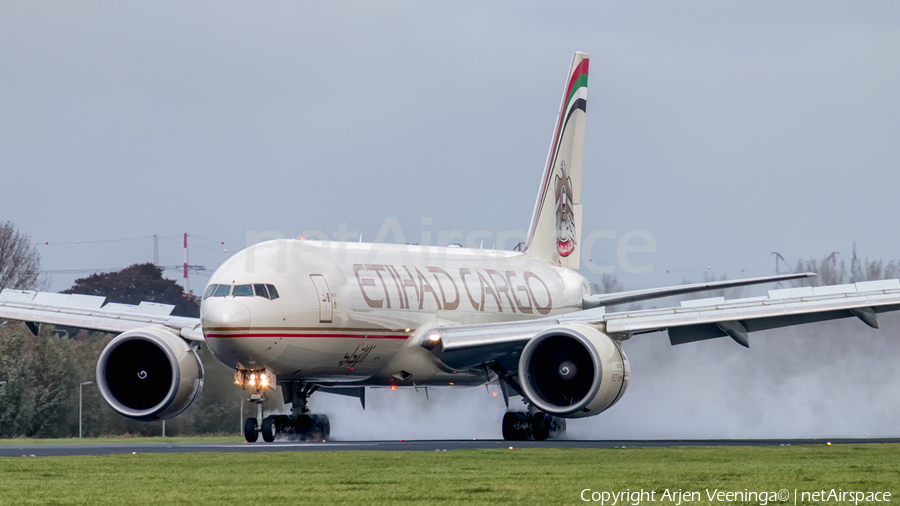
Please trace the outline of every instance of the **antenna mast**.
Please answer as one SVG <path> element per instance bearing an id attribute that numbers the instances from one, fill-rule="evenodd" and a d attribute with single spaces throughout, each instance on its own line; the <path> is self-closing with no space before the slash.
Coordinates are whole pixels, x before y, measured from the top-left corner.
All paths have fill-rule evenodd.
<path id="1" fill-rule="evenodd" d="M 776 264 L 775 269 L 776 276 L 780 274 L 780 262 L 787 263 L 783 257 L 780 253 L 776 252 L 771 252 L 771 255 L 775 255 L 775 260 Z M 776 284 L 776 288 L 782 287 L 781 281 Z"/>
<path id="2" fill-rule="evenodd" d="M 184 234 L 184 265 L 183 269 L 184 285 L 184 292 L 183 296 L 187 297 L 190 292 L 189 286 L 188 269 L 188 235 L 186 231 Z"/>

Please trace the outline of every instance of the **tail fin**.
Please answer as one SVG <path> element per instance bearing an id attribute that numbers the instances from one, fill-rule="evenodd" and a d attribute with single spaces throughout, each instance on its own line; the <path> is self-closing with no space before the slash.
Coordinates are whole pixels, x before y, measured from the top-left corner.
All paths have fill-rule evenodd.
<path id="1" fill-rule="evenodd" d="M 573 269 L 579 269 L 582 209 L 580 200 L 589 57 L 587 53 L 576 52 L 569 71 L 547 160 L 525 246 L 528 253 L 553 261 Z"/>

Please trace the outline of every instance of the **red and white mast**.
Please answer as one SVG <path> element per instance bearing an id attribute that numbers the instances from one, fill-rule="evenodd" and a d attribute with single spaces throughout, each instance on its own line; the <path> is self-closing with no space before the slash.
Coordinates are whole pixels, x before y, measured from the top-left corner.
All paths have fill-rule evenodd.
<path id="1" fill-rule="evenodd" d="M 188 266 L 188 235 L 186 231 L 184 234 L 184 265 L 183 269 L 184 285 L 184 297 L 188 297 L 187 296 L 190 291 L 189 289 Z"/>

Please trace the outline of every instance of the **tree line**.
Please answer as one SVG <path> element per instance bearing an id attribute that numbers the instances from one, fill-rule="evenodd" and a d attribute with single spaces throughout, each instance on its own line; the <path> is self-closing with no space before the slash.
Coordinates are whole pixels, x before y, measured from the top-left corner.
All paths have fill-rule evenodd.
<path id="1" fill-rule="evenodd" d="M 96 387 L 95 370 L 100 353 L 114 336 L 110 334 L 43 325 L 35 337 L 22 322 L 0 320 L 0 383 L 0 412 L 0 437 L 37 437 L 52 438 L 78 436 L 79 389 L 82 391 L 82 428 L 85 437 L 130 434 L 146 436 L 162 434 L 162 422 L 146 423 L 129 420 L 115 413 L 102 399 Z M 239 434 L 241 426 L 241 403 L 247 399 L 245 393 L 233 384 L 233 372 L 219 363 L 204 346 L 199 353 L 205 368 L 205 382 L 200 398 L 186 411 L 166 424 L 166 435 Z M 176 305 L 174 315 L 199 317 L 199 300 L 191 294 L 186 296 L 180 284 L 163 277 L 161 267 L 148 263 L 132 265 L 120 271 L 96 274 L 79 279 L 65 293 L 106 296 L 108 302 L 135 304 L 144 301 Z M 40 290 L 47 284 L 40 275 L 40 254 L 28 235 L 16 230 L 10 222 L 0 223 L 0 289 Z"/>
<path id="2" fill-rule="evenodd" d="M 56 438 L 78 436 L 78 392 L 82 390 L 82 427 L 85 436 L 133 434 L 147 436 L 161 434 L 162 424 L 131 421 L 117 414 L 102 400 L 96 387 L 95 370 L 100 353 L 114 336 L 110 334 L 62 327 L 41 326 L 38 336 L 33 336 L 22 322 L 0 321 L 0 382 L 7 381 L 0 388 L 0 437 L 37 437 Z M 239 434 L 241 404 L 247 396 L 233 384 L 233 372 L 221 364 L 203 347 L 199 354 L 205 368 L 205 382 L 200 398 L 184 413 L 166 424 L 166 435 L 188 435 L 227 433 Z M 137 264 L 117 272 L 92 275 L 78 280 L 65 292 L 97 295 L 106 294 L 109 302 L 136 304 L 143 300 L 177 305 L 174 314 L 199 317 L 199 301 L 193 296 L 185 296 L 181 287 L 175 282 L 162 277 L 162 269 L 152 264 Z M 80 386 L 85 381 L 93 384 Z"/>
<path id="3" fill-rule="evenodd" d="M 149 423 L 132 421 L 117 414 L 103 401 L 96 388 L 95 369 L 100 353 L 114 336 L 109 334 L 81 332 L 73 337 L 56 331 L 51 326 L 42 326 L 39 336 L 33 336 L 25 326 L 18 322 L 8 322 L 0 328 L 0 381 L 7 381 L 0 388 L 0 438 L 31 437 L 51 438 L 74 437 L 78 435 L 78 409 L 79 385 L 83 382 L 94 382 L 83 386 L 83 430 L 85 437 L 131 434 L 146 436 L 161 434 L 161 422 Z M 232 371 L 222 365 L 204 348 L 199 354 L 206 372 L 203 390 L 199 399 L 185 413 L 167 422 L 166 435 L 239 434 L 241 405 L 247 395 L 233 384 Z"/>

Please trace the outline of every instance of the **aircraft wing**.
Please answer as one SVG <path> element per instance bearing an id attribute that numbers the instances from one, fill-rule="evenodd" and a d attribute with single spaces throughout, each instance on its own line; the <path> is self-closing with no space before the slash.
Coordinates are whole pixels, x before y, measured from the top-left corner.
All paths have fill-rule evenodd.
<path id="1" fill-rule="evenodd" d="M 0 319 L 16 320 L 25 322 L 33 333 L 37 334 L 40 324 L 49 324 L 117 333 L 121 333 L 136 328 L 157 325 L 167 327 L 180 334 L 182 338 L 195 341 L 204 341 L 199 318 L 172 316 L 173 305 L 145 302 L 135 305 L 107 303 L 105 297 L 85 295 L 39 292 L 4 289 L 0 294 Z"/>
<path id="2" fill-rule="evenodd" d="M 878 328 L 877 315 L 884 312 L 900 310 L 900 279 L 842 285 L 771 290 L 767 296 L 727 301 L 722 297 L 685 301 L 681 307 L 608 313 L 602 307 L 534 320 L 492 324 L 437 327 L 421 334 L 419 344 L 453 369 L 476 368 L 496 362 L 507 370 L 515 370 L 519 353 L 533 336 L 554 326 L 572 322 L 588 324 L 617 340 L 627 339 L 636 334 L 667 331 L 671 344 L 675 345 L 728 336 L 743 346 L 749 347 L 749 333 L 795 325 L 841 318 L 856 317 L 871 327 Z"/>
<path id="3" fill-rule="evenodd" d="M 662 298 L 706 291 L 717 290 L 800 279 L 816 277 L 816 273 L 796 273 L 790 274 L 732 280 L 726 280 L 698 283 L 605 294 L 592 295 L 583 299 L 583 309 L 589 309 Z"/>

